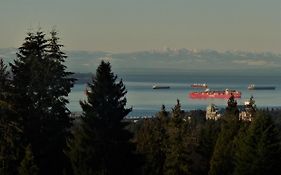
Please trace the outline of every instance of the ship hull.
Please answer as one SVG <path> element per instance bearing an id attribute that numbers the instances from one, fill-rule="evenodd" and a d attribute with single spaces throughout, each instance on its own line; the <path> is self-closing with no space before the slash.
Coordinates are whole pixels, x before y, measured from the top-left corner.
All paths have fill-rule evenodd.
<path id="1" fill-rule="evenodd" d="M 153 89 L 170 89 L 170 87 L 168 86 L 153 86 Z"/>
<path id="2" fill-rule="evenodd" d="M 207 88 L 209 87 L 205 84 L 192 84 L 191 87 L 194 88 Z"/>
<path id="3" fill-rule="evenodd" d="M 248 90 L 275 90 L 275 87 L 249 87 Z"/>
<path id="4" fill-rule="evenodd" d="M 235 98 L 241 98 L 241 94 L 240 92 L 234 93 L 230 94 L 232 93 L 227 94 L 225 93 L 215 93 L 199 92 L 191 92 L 190 94 L 189 92 L 189 97 L 192 98 L 219 98 L 226 99 L 231 97 L 232 94 L 234 97 Z"/>

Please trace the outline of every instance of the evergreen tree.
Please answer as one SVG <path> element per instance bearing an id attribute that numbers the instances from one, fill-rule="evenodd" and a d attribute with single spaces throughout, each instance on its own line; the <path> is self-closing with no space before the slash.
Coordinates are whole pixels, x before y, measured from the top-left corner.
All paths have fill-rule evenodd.
<path id="1" fill-rule="evenodd" d="M 9 92 L 8 92 L 10 88 L 9 73 L 7 70 L 7 66 L 4 64 L 3 59 L 0 58 L 0 107 L 3 108 L 7 109 L 10 108 L 7 97 Z"/>
<path id="2" fill-rule="evenodd" d="M 236 139 L 238 135 L 240 127 L 240 123 L 238 119 L 236 117 L 232 116 L 227 116 L 230 117 L 226 119 L 222 125 L 222 128 L 217 140 L 215 146 L 212 157 L 210 163 L 210 169 L 209 174 L 212 175 L 222 175 L 233 174 L 234 160 L 234 156 L 236 149 Z"/>
<path id="3" fill-rule="evenodd" d="M 168 113 L 165 109 L 165 105 L 162 105 L 161 111 L 157 114 L 155 118 L 145 120 L 140 130 L 137 134 L 136 139 L 137 147 L 137 151 L 145 156 L 145 163 L 143 167 L 143 174 L 152 175 L 161 175 L 165 174 L 164 169 L 165 162 L 166 158 L 166 154 L 168 134 L 167 131 Z"/>
<path id="4" fill-rule="evenodd" d="M 20 144 L 18 140 L 20 137 L 20 131 L 16 122 L 15 121 L 15 117 L 16 115 L 13 108 L 10 98 L 12 97 L 10 91 L 11 88 L 9 74 L 7 70 L 7 66 L 4 64 L 2 59 L 0 59 L 0 174 L 4 175 L 8 175 L 17 174 L 16 170 L 19 162 L 18 161 L 19 158 L 18 151 Z"/>
<path id="5" fill-rule="evenodd" d="M 249 104 L 256 112 L 256 107 L 254 97 L 252 95 L 249 100 Z"/>
<path id="6" fill-rule="evenodd" d="M 235 99 L 233 94 L 231 94 L 231 96 L 228 100 L 226 110 L 226 116 L 233 115 L 238 118 L 239 114 L 239 110 L 237 106 L 237 101 Z"/>
<path id="7" fill-rule="evenodd" d="M 33 149 L 39 149 L 42 137 L 40 136 L 41 126 L 40 120 L 43 117 L 41 113 L 43 109 L 41 108 L 42 102 L 38 99 L 42 99 L 42 89 L 43 83 L 41 83 L 41 77 L 43 77 L 44 67 L 41 63 L 47 46 L 45 36 L 45 34 L 39 31 L 36 33 L 28 33 L 24 43 L 19 49 L 19 51 L 17 54 L 18 59 L 14 60 L 14 64 L 10 64 L 13 75 L 13 92 L 15 95 L 13 102 L 14 105 L 20 118 L 18 120 L 21 127 L 23 131 L 23 141 L 25 142 L 25 146 L 29 143 L 31 143 Z M 36 157 L 39 151 L 33 151 Z M 23 149 L 23 153 L 25 152 Z"/>
<path id="8" fill-rule="evenodd" d="M 200 132 L 199 130 L 198 143 L 197 152 L 202 158 L 200 162 L 200 166 L 197 167 L 197 171 L 199 171 L 195 174 L 208 174 L 208 172 L 210 168 L 210 162 L 212 155 L 218 136 L 220 132 L 221 120 L 206 120 L 206 121 L 201 127 Z"/>
<path id="9" fill-rule="evenodd" d="M 71 77 L 74 73 L 66 71 L 66 66 L 63 64 L 67 58 L 64 52 L 61 51 L 62 46 L 59 42 L 59 38 L 57 37 L 57 33 L 54 29 L 51 33 L 51 37 L 48 41 L 48 45 L 46 53 L 45 64 L 45 75 L 44 80 L 45 80 L 47 89 L 45 97 L 45 108 L 49 109 L 46 114 L 46 117 L 42 121 L 48 125 L 43 132 L 45 136 L 46 142 L 44 149 L 46 150 L 46 154 L 42 164 L 47 166 L 44 167 L 47 169 L 52 169 L 52 174 L 56 173 L 61 174 L 62 170 L 68 174 L 72 171 L 69 167 L 71 167 L 71 163 L 67 157 L 63 152 L 67 146 L 67 140 L 72 136 L 70 132 L 70 128 L 72 127 L 72 120 L 70 117 L 70 111 L 66 106 L 69 102 L 67 98 L 66 98 L 70 92 L 74 84 L 75 79 Z"/>
<path id="10" fill-rule="evenodd" d="M 81 126 L 74 132 L 74 139 L 69 144 L 69 150 L 68 155 L 71 160 L 72 166 L 75 174 L 79 175 L 98 174 L 134 174 L 135 166 L 137 164 L 133 152 L 135 148 L 130 140 L 133 135 L 123 128 L 127 125 L 127 124 L 121 120 L 132 110 L 125 108 L 126 102 L 125 96 L 126 92 L 125 86 L 123 85 L 122 80 L 117 83 L 116 84 L 117 76 L 112 73 L 110 63 L 106 63 L 102 61 L 98 68 L 91 84 L 87 85 L 91 88 L 87 92 L 87 101 L 80 102 L 83 112 Z"/>
<path id="11" fill-rule="evenodd" d="M 177 100 L 177 104 L 175 106 L 172 110 L 172 118 L 170 123 L 169 121 L 169 125 L 168 132 L 169 136 L 167 144 L 166 163 L 165 161 L 164 172 L 168 175 L 177 174 L 181 175 L 190 173 L 189 172 L 189 165 L 191 164 L 189 155 L 190 155 L 188 142 L 189 144 L 187 137 L 188 139 L 186 124 L 179 100 Z"/>
<path id="12" fill-rule="evenodd" d="M 15 95 L 13 102 L 17 113 L 19 117 L 19 124 L 23 131 L 23 139 L 24 145 L 31 144 L 35 162 L 38 166 L 41 174 L 61 174 L 66 167 L 66 158 L 62 151 L 66 145 L 66 141 L 70 134 L 71 121 L 69 117 L 70 113 L 66 106 L 68 102 L 66 97 L 74 83 L 74 79 L 70 78 L 71 73 L 66 72 L 63 63 L 66 57 L 60 49 L 62 45 L 58 44 L 58 39 L 56 36 L 56 32 L 52 32 L 50 40 L 46 39 L 45 33 L 39 30 L 35 33 L 29 32 L 22 46 L 17 54 L 18 59 L 11 65 L 13 76 L 13 92 Z M 53 162 L 54 158 L 58 160 L 58 162 Z"/>
<path id="13" fill-rule="evenodd" d="M 0 88 L 1 92 L 2 92 L 7 89 L 5 88 L 9 86 L 8 77 L 9 79 L 9 72 L 7 71 L 7 67 L 4 63 L 3 59 L 1 57 L 0 60 Z"/>
<path id="14" fill-rule="evenodd" d="M 18 128 L 16 123 L 8 119 L 2 119 L 3 115 L 1 113 L 0 126 L 0 174 L 3 175 L 16 175 L 17 173 L 17 168 L 19 164 L 20 155 L 19 154 L 20 142 L 18 141 L 21 135 L 21 130 Z M 8 114 L 9 117 L 12 114 Z M 5 118 L 8 115 L 4 115 Z"/>
<path id="15" fill-rule="evenodd" d="M 233 174 L 234 164 L 234 156 L 236 149 L 236 142 L 238 135 L 239 137 L 239 132 L 241 125 L 241 123 L 236 115 L 233 115 L 233 113 L 227 113 L 222 122 L 221 128 L 221 132 L 219 133 L 218 138 L 215 145 L 212 157 L 210 163 L 210 168 L 209 175 L 222 175 Z M 229 110 L 233 112 L 236 111 L 235 108 L 231 108 L 235 110 Z M 228 107 L 231 106 L 230 104 Z"/>
<path id="16" fill-rule="evenodd" d="M 166 111 L 165 105 L 162 105 L 161 108 L 160 112 L 157 114 L 156 113 L 156 117 L 161 119 L 162 120 L 167 120 L 168 118 L 169 113 Z"/>
<path id="17" fill-rule="evenodd" d="M 31 145 L 28 145 L 25 150 L 25 156 L 20 165 L 19 170 L 19 175 L 37 175 L 39 174 L 39 170 L 37 166 L 35 164 L 34 159 L 31 148 Z"/>
<path id="18" fill-rule="evenodd" d="M 252 122 L 247 131 L 245 136 L 239 139 L 238 150 L 235 155 L 236 162 L 235 173 L 241 175 L 245 174 L 249 175 L 256 174 L 261 175 L 272 174 L 272 175 L 276 174 L 280 174 L 281 168 L 280 169 L 281 160 L 280 133 L 275 126 L 271 118 L 272 117 L 265 113 L 259 113 L 256 117 Z"/>

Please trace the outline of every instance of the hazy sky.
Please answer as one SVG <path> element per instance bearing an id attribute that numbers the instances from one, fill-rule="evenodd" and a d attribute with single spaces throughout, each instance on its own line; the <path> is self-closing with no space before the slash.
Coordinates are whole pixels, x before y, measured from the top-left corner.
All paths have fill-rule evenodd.
<path id="1" fill-rule="evenodd" d="M 15 47 L 19 47 L 23 41 L 26 32 L 31 28 L 36 29 L 41 26 L 43 30 L 49 31 L 55 26 L 59 33 L 66 50 L 86 50 L 93 51 L 98 50 L 118 52 L 127 52 L 139 50 L 147 50 L 166 47 L 177 48 L 188 48 L 226 50 L 263 51 L 270 51 L 281 53 L 281 0 L 0 0 L 0 48 Z"/>

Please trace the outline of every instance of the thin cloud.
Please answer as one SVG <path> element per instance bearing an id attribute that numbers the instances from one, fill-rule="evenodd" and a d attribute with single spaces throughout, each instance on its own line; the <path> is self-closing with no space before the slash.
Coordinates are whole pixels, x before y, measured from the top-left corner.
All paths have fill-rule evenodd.
<path id="1" fill-rule="evenodd" d="M 242 64 L 250 66 L 264 66 L 275 67 L 279 67 L 279 65 L 277 64 L 273 64 L 275 63 L 271 61 L 261 60 L 251 60 L 247 59 L 249 60 L 234 60 L 233 63 L 240 64 Z"/>

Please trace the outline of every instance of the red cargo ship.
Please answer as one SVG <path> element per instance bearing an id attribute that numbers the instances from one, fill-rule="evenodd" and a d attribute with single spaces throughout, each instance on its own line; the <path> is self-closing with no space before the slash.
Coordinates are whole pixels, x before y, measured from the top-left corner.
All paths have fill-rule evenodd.
<path id="1" fill-rule="evenodd" d="M 211 91 L 208 89 L 204 90 L 206 91 L 197 92 L 193 92 L 189 93 L 189 97 L 192 98 L 230 98 L 232 94 L 234 97 L 235 98 L 241 98 L 241 92 L 239 91 L 233 90 L 229 90 L 227 89 L 223 91 Z"/>

